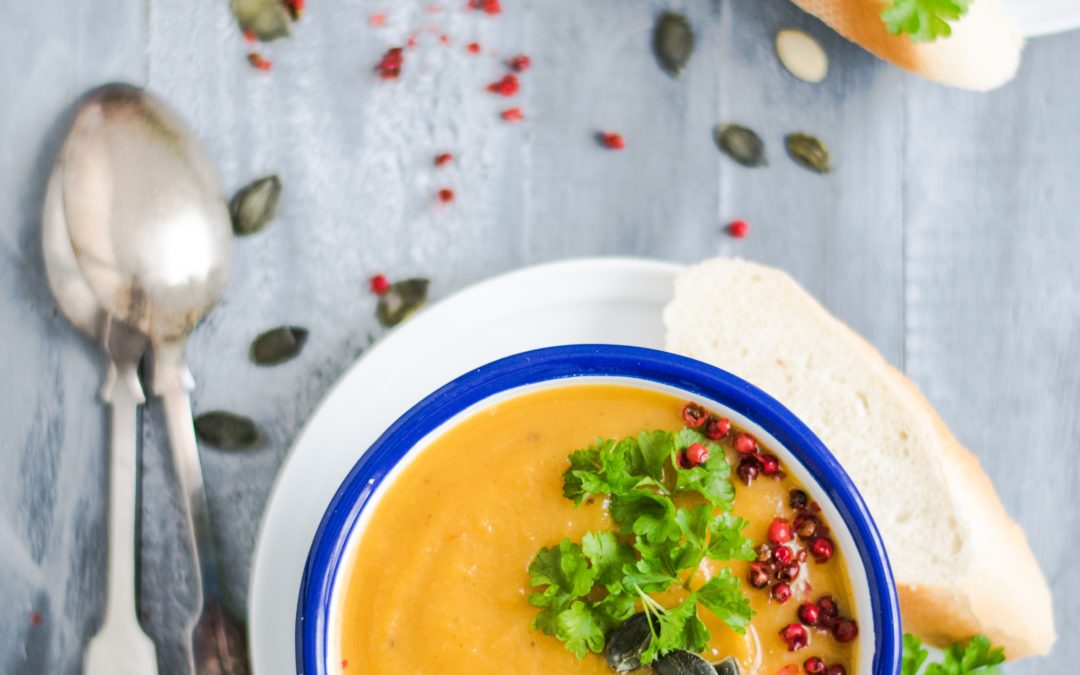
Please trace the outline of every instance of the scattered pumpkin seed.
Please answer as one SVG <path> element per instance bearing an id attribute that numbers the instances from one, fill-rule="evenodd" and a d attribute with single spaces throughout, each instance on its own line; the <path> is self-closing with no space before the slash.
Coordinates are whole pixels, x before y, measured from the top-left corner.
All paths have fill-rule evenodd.
<path id="1" fill-rule="evenodd" d="M 790 157 L 799 165 L 809 170 L 822 174 L 830 173 L 831 169 L 829 152 L 825 145 L 817 138 L 811 135 L 803 133 L 792 133 L 785 136 L 785 146 Z"/>
<path id="2" fill-rule="evenodd" d="M 197 416 L 194 421 L 195 430 L 199 439 L 210 445 L 223 450 L 231 450 L 248 449 L 258 446 L 262 441 L 262 436 L 258 428 L 253 421 L 248 418 L 232 413 L 224 411 L 213 411 Z"/>
<path id="3" fill-rule="evenodd" d="M 274 174 L 256 180 L 239 190 L 230 201 L 230 211 L 234 233 L 240 237 L 256 233 L 264 228 L 275 215 L 280 197 L 282 187 L 280 179 Z"/>
<path id="4" fill-rule="evenodd" d="M 422 278 L 412 278 L 403 280 L 392 284 L 388 291 L 379 297 L 376 313 L 378 320 L 386 327 L 396 326 L 406 319 L 426 303 L 429 284 L 429 280 Z"/>
<path id="5" fill-rule="evenodd" d="M 764 144 L 759 135 L 751 129 L 737 124 L 727 124 L 729 125 L 718 126 L 715 131 L 715 139 L 720 149 L 727 155 L 742 166 L 751 167 L 757 167 L 765 165 Z"/>
<path id="6" fill-rule="evenodd" d="M 308 336 L 308 330 L 302 327 L 288 326 L 283 326 L 265 332 L 258 336 L 253 342 L 250 349 L 250 357 L 255 364 L 267 366 L 280 364 L 293 358 L 301 352 Z"/>
<path id="7" fill-rule="evenodd" d="M 653 664 L 653 669 L 656 675 L 716 675 L 716 670 L 707 660 L 697 654 L 683 650 L 674 650 L 657 659 Z"/>
<path id="8" fill-rule="evenodd" d="M 290 22 L 293 20 L 289 11 L 281 0 L 230 0 L 230 8 L 242 31 L 252 34 L 261 41 L 266 42 L 290 36 Z"/>
<path id="9" fill-rule="evenodd" d="M 641 667 L 641 655 L 651 642 L 652 634 L 646 614 L 642 612 L 632 616 L 624 622 L 611 633 L 607 640 L 605 651 L 606 660 L 610 668 L 619 673 L 634 671 Z"/>
<path id="10" fill-rule="evenodd" d="M 808 34 L 802 31 L 794 29 L 782 29 L 776 34 L 775 47 L 779 59 L 786 69 L 794 76 L 804 81 L 812 83 L 818 83 L 825 79 L 828 72 L 828 59 L 824 50 L 818 41 Z"/>
<path id="11" fill-rule="evenodd" d="M 661 14 L 656 21 L 653 36 L 653 48 L 655 56 L 662 69 L 673 77 L 677 77 L 681 74 L 694 50 L 695 44 L 695 37 L 692 29 L 686 17 L 680 14 L 668 11 Z"/>
<path id="12" fill-rule="evenodd" d="M 738 663 L 734 657 L 728 657 L 713 665 L 717 674 L 718 675 L 740 675 L 740 671 Z"/>

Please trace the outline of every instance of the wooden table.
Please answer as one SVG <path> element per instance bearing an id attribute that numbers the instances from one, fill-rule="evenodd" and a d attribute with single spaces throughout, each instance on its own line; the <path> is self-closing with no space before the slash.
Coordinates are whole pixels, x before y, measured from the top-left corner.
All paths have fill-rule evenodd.
<path id="1" fill-rule="evenodd" d="M 377 329 L 365 280 L 373 273 L 431 276 L 436 297 L 498 272 L 570 255 L 643 255 L 688 262 L 714 255 L 738 255 L 783 267 L 913 377 L 991 473 L 1010 512 L 1024 525 L 1056 593 L 1059 643 L 1050 658 L 1010 666 L 1009 673 L 1065 673 L 1080 660 L 1080 617 L 1071 593 L 1080 586 L 1080 566 L 1070 562 L 1080 513 L 1075 501 L 1080 482 L 1080 184 L 1080 32 L 1032 41 L 1016 82 L 985 96 L 946 89 L 883 65 L 781 0 L 507 0 L 499 18 L 461 10 L 458 0 L 431 14 L 419 0 L 316 2 L 291 39 L 263 49 L 275 64 L 268 74 L 251 68 L 225 1 L 8 2 L 0 28 L 0 315 L 7 335 L 0 359 L 0 455 L 7 483 L 0 493 L 0 671 L 26 674 L 78 672 L 83 644 L 100 620 L 104 598 L 105 413 L 95 399 L 103 374 L 102 356 L 58 314 L 41 269 L 39 225 L 45 178 L 64 131 L 64 111 L 87 87 L 116 78 L 146 85 L 175 104 L 210 148 L 230 192 L 257 176 L 276 171 L 286 185 L 282 211 L 267 231 L 236 243 L 234 278 L 223 303 L 196 332 L 189 351 L 197 380 L 196 411 L 227 407 L 259 421 L 270 441 L 255 454 L 204 453 L 211 510 L 219 526 L 229 598 L 243 608 L 257 525 L 276 471 L 302 422 Z M 157 640 L 163 673 L 176 672 L 181 625 L 193 600 L 173 472 L 164 443 L 160 408 L 152 402 L 143 413 L 142 607 L 146 629 Z M 681 81 L 658 70 L 648 47 L 652 17 L 665 6 L 687 11 L 699 35 L 699 48 Z M 800 26 L 821 39 L 831 57 L 831 72 L 823 85 L 800 83 L 779 68 L 770 37 L 783 26 Z M 312 336 L 300 359 L 274 369 L 255 369 L 245 355 L 255 334 L 282 323 L 307 326 Z M 749 171 L 720 156 L 711 139 L 715 123 L 749 123 L 765 137 L 771 166 Z M 511 104 L 482 90 L 503 71 L 496 60 L 521 51 L 534 59 L 517 99 L 528 121 L 509 126 L 497 114 Z M 832 147 L 836 170 L 825 178 L 797 168 L 782 154 L 782 136 L 794 130 L 812 131 Z M 403 43 L 412 28 L 421 30 L 400 82 L 382 82 L 370 71 L 387 47 Z M 624 133 L 629 147 L 618 154 L 598 147 L 592 135 L 608 127 Z M 752 231 L 743 241 L 725 236 L 722 223 L 746 218 Z M 443 149 L 456 153 L 456 163 L 436 172 L 430 158 Z M 444 185 L 456 190 L 457 201 L 440 208 L 433 196 Z M 386 28 L 368 26 L 371 13 L 388 11 Z M 479 56 L 463 48 L 472 39 L 483 45 Z"/>

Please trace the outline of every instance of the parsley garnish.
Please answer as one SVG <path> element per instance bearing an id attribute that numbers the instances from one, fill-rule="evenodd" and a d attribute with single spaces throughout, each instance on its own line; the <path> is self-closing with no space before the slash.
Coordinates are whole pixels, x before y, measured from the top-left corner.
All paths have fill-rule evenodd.
<path id="1" fill-rule="evenodd" d="M 929 663 L 922 675 L 968 675 L 974 673 L 981 675 L 1000 675 L 1003 671 L 999 666 L 1005 659 L 1003 648 L 993 648 L 988 637 L 979 635 L 969 640 L 966 645 L 954 644 L 944 651 L 943 660 L 939 663 Z M 928 656 L 928 650 L 924 649 L 920 640 L 909 634 L 905 634 L 901 671 L 901 675 L 917 675 Z"/>
<path id="2" fill-rule="evenodd" d="M 882 12 L 882 17 L 889 32 L 894 35 L 907 34 L 913 42 L 930 42 L 942 37 L 950 37 L 952 30 L 949 23 L 962 17 L 967 11 L 972 0 L 893 0 L 892 4 Z"/>
<path id="3" fill-rule="evenodd" d="M 540 609 L 531 626 L 557 638 L 579 657 L 603 651 L 606 634 L 632 616 L 639 604 L 648 617 L 653 637 L 641 660 L 644 664 L 673 649 L 704 650 L 711 635 L 699 615 L 699 607 L 715 614 L 732 629 L 743 634 L 753 613 L 734 573 L 726 568 L 695 590 L 689 584 L 702 560 L 752 560 L 755 556 L 753 542 L 740 534 L 749 522 L 730 513 L 735 491 L 729 479 L 731 470 L 722 449 L 691 428 L 674 433 L 665 431 L 644 432 L 621 440 L 602 439 L 587 448 L 572 452 L 564 476 L 564 495 L 578 504 L 590 497 L 608 496 L 609 513 L 618 527 L 618 532 L 588 532 L 579 544 L 565 540 L 556 547 L 542 548 L 529 566 L 530 586 L 543 589 L 529 596 L 529 602 Z M 694 442 L 707 446 L 710 458 L 701 466 L 681 469 L 676 457 Z M 650 595 L 663 592 L 673 585 L 681 586 L 690 594 L 679 605 L 666 609 Z M 677 507 L 672 496 L 683 493 L 698 494 L 705 502 L 692 507 Z"/>

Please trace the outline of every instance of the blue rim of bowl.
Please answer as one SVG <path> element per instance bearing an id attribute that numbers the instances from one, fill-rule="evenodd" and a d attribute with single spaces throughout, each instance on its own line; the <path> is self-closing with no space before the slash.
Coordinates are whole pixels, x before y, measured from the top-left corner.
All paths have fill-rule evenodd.
<path id="1" fill-rule="evenodd" d="M 297 613 L 296 653 L 298 675 L 329 675 L 327 664 L 332 637 L 328 625 L 335 580 L 360 514 L 388 473 L 413 446 L 453 417 L 489 397 L 526 386 L 556 380 L 583 377 L 617 377 L 641 380 L 671 386 L 716 402 L 738 412 L 762 427 L 802 463 L 836 506 L 852 536 L 866 572 L 876 630 L 872 675 L 895 675 L 900 672 L 902 638 L 898 598 L 883 541 L 866 506 L 849 476 L 813 432 L 777 401 L 749 383 L 725 371 L 696 360 L 652 349 L 611 345 L 570 345 L 535 350 L 506 357 L 460 376 L 415 405 L 382 434 L 354 466 L 332 500 L 316 532 L 302 578 Z"/>

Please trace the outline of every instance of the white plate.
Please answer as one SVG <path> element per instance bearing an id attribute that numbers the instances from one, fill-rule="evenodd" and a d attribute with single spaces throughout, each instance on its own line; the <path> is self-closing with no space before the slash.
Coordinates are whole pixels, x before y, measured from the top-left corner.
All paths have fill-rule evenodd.
<path id="1" fill-rule="evenodd" d="M 672 294 L 677 265 L 634 259 L 582 259 L 544 265 L 506 274 L 470 287 L 418 314 L 377 344 L 342 376 L 302 430 L 279 474 L 260 529 L 249 592 L 250 649 L 255 675 L 295 675 L 295 620 L 300 581 L 308 549 L 327 504 L 354 463 L 376 438 L 412 405 L 449 380 L 494 359 L 533 348 L 574 343 L 608 343 L 663 348 L 662 310 Z"/>
<path id="2" fill-rule="evenodd" d="M 1019 24 L 1022 34 L 1031 37 L 1056 33 L 1080 27 L 1080 0 L 1006 0 L 1005 4 Z"/>

